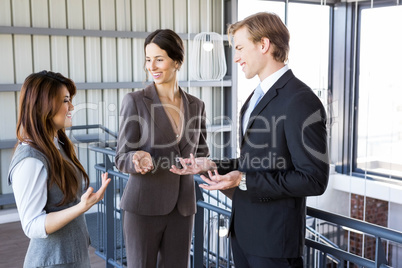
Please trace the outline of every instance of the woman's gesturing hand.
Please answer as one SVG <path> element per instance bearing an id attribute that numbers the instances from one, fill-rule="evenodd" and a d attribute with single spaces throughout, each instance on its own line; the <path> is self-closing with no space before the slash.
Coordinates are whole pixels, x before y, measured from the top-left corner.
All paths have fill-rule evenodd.
<path id="1" fill-rule="evenodd" d="M 134 163 L 135 168 L 136 172 L 143 174 L 145 174 L 154 169 L 152 158 L 151 156 L 148 152 L 142 151 L 137 151 L 133 156 L 132 162 Z"/>
<path id="2" fill-rule="evenodd" d="M 94 192 L 94 189 L 90 186 L 85 193 L 81 196 L 81 202 L 80 202 L 83 206 L 85 210 L 85 211 L 89 210 L 92 206 L 98 202 L 103 199 L 105 191 L 107 187 L 111 180 L 112 179 L 108 178 L 108 174 L 107 172 L 102 174 L 102 184 L 100 188 L 99 188 L 97 192 Z"/>
<path id="3" fill-rule="evenodd" d="M 108 176 L 107 172 L 102 175 L 102 184 L 98 191 L 94 193 L 94 189 L 90 186 L 87 190 L 81 197 L 81 201 L 76 205 L 59 211 L 48 213 L 45 222 L 45 230 L 48 235 L 60 229 L 82 214 L 89 210 L 93 205 L 102 200 L 106 189 L 111 180 Z"/>
<path id="4" fill-rule="evenodd" d="M 173 173 L 180 175 L 198 174 L 204 172 L 205 172 L 211 169 L 216 168 L 215 163 L 212 162 L 212 161 L 205 157 L 201 157 L 195 158 L 193 154 L 190 154 L 190 158 L 179 158 L 180 163 L 182 167 L 183 168 L 179 168 L 173 164 L 170 170 Z"/>

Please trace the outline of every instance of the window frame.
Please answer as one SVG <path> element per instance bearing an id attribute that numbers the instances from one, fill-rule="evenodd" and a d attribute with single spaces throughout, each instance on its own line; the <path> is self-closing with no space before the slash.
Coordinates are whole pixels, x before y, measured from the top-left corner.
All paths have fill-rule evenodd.
<path id="1" fill-rule="evenodd" d="M 393 6 L 397 7 L 396 2 L 386 0 L 377 2 L 366 1 L 358 3 L 357 11 L 354 3 L 351 7 L 353 12 L 357 13 L 357 19 L 355 16 L 354 21 L 356 20 L 356 47 L 355 54 L 352 54 L 355 59 L 355 71 L 353 77 L 354 86 L 352 89 L 354 94 L 353 101 L 351 101 L 349 106 L 353 108 L 354 111 L 353 116 L 353 135 L 350 135 L 348 143 L 351 144 L 352 156 L 349 162 L 349 167 L 342 173 L 348 173 L 348 170 L 354 177 L 366 178 L 378 180 L 388 179 L 402 181 L 402 177 L 389 174 L 370 171 L 357 167 L 358 147 L 359 103 L 359 93 L 360 87 L 359 82 L 360 64 L 361 28 L 362 11 L 367 9 L 374 8 L 392 7 Z M 353 44 L 351 44 L 350 50 L 353 51 Z"/>

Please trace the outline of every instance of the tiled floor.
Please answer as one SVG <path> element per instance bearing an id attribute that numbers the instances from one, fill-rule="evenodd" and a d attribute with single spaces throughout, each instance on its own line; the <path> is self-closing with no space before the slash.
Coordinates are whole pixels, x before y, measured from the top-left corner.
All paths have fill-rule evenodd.
<path id="1" fill-rule="evenodd" d="M 29 240 L 24 234 L 22 230 L 21 225 L 19 221 L 14 221 L 0 224 L 0 267 L 9 268 L 18 268 L 23 267 L 24 257 L 28 246 Z M 92 268 L 102 268 L 106 267 L 105 261 L 102 258 L 95 254 L 94 248 L 90 247 L 90 251 L 91 265 Z"/>

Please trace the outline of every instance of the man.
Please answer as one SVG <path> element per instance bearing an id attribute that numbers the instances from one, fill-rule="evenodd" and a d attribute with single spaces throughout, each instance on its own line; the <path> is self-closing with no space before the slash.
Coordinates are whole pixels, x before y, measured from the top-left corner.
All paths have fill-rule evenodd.
<path id="1" fill-rule="evenodd" d="M 209 169 L 209 178 L 201 176 L 208 185 L 199 185 L 206 190 L 220 190 L 232 197 L 232 211 L 230 234 L 235 265 L 240 268 L 247 267 L 303 267 L 303 252 L 305 232 L 306 204 L 306 196 L 321 195 L 326 190 L 329 169 L 327 150 L 326 119 L 325 111 L 320 101 L 309 87 L 297 79 L 285 63 L 288 59 L 289 47 L 289 32 L 279 17 L 271 13 L 257 13 L 229 26 L 228 30 L 229 40 L 234 39 L 235 54 L 234 61 L 240 64 L 247 79 L 258 75 L 261 81 L 259 86 L 247 100 L 240 113 L 240 158 L 212 162 L 206 159 L 181 159 L 184 168 L 180 170 L 173 166 L 171 171 L 177 173 L 200 173 Z"/>

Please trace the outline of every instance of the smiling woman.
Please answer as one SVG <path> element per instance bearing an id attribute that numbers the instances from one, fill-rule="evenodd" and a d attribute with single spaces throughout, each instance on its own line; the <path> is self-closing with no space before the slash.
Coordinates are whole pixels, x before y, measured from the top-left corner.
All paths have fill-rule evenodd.
<path id="1" fill-rule="evenodd" d="M 90 240 L 84 213 L 103 198 L 104 191 L 110 181 L 107 177 L 107 173 L 102 175 L 102 185 L 98 192 L 94 193 L 93 187 L 88 187 L 89 178 L 84 169 L 78 160 L 73 145 L 64 132 L 64 128 L 71 125 L 71 98 L 76 94 L 76 88 L 74 82 L 58 73 L 44 71 L 39 73 L 34 73 L 26 78 L 21 90 L 20 98 L 19 117 L 17 127 L 18 142 L 9 168 L 8 181 L 12 185 L 23 231 L 31 239 L 25 259 L 24 267 L 46 267 L 63 265 L 63 267 L 90 267 L 88 249 Z M 88 189 L 83 195 L 83 182 Z"/>
<path id="2" fill-rule="evenodd" d="M 159 85 L 162 85 L 166 83 L 170 83 L 175 82 L 176 73 L 179 68 L 180 64 L 169 57 L 166 51 L 162 49 L 157 45 L 153 43 L 150 44 L 145 47 L 146 55 L 146 67 L 147 69 L 154 79 L 155 83 Z"/>
<path id="3" fill-rule="evenodd" d="M 121 200 L 120 206 L 123 211 L 123 227 L 127 256 L 127 267 L 156 267 L 157 263 L 165 267 L 176 267 L 181 268 L 188 267 L 190 252 L 194 216 L 196 209 L 194 182 L 192 175 L 185 175 L 181 176 L 170 172 L 169 168 L 178 163 L 174 160 L 178 157 L 188 157 L 192 154 L 199 156 L 208 156 L 209 152 L 206 143 L 206 131 L 205 108 L 204 102 L 182 90 L 178 84 L 177 73 L 183 63 L 184 55 L 183 41 L 174 31 L 167 29 L 153 31 L 144 41 L 145 63 L 146 71 L 152 75 L 154 82 L 142 90 L 126 94 L 122 102 L 121 115 L 123 119 L 120 128 L 116 151 L 115 163 L 117 168 L 124 173 L 129 173 L 129 179 Z"/>
<path id="4" fill-rule="evenodd" d="M 72 118 L 71 111 L 75 109 L 71 102 L 70 92 L 68 90 L 66 86 L 62 86 L 60 90 L 61 92 L 60 94 L 61 104 L 60 108 L 55 116 L 54 115 L 53 121 L 58 130 L 59 129 L 72 126 Z"/>

